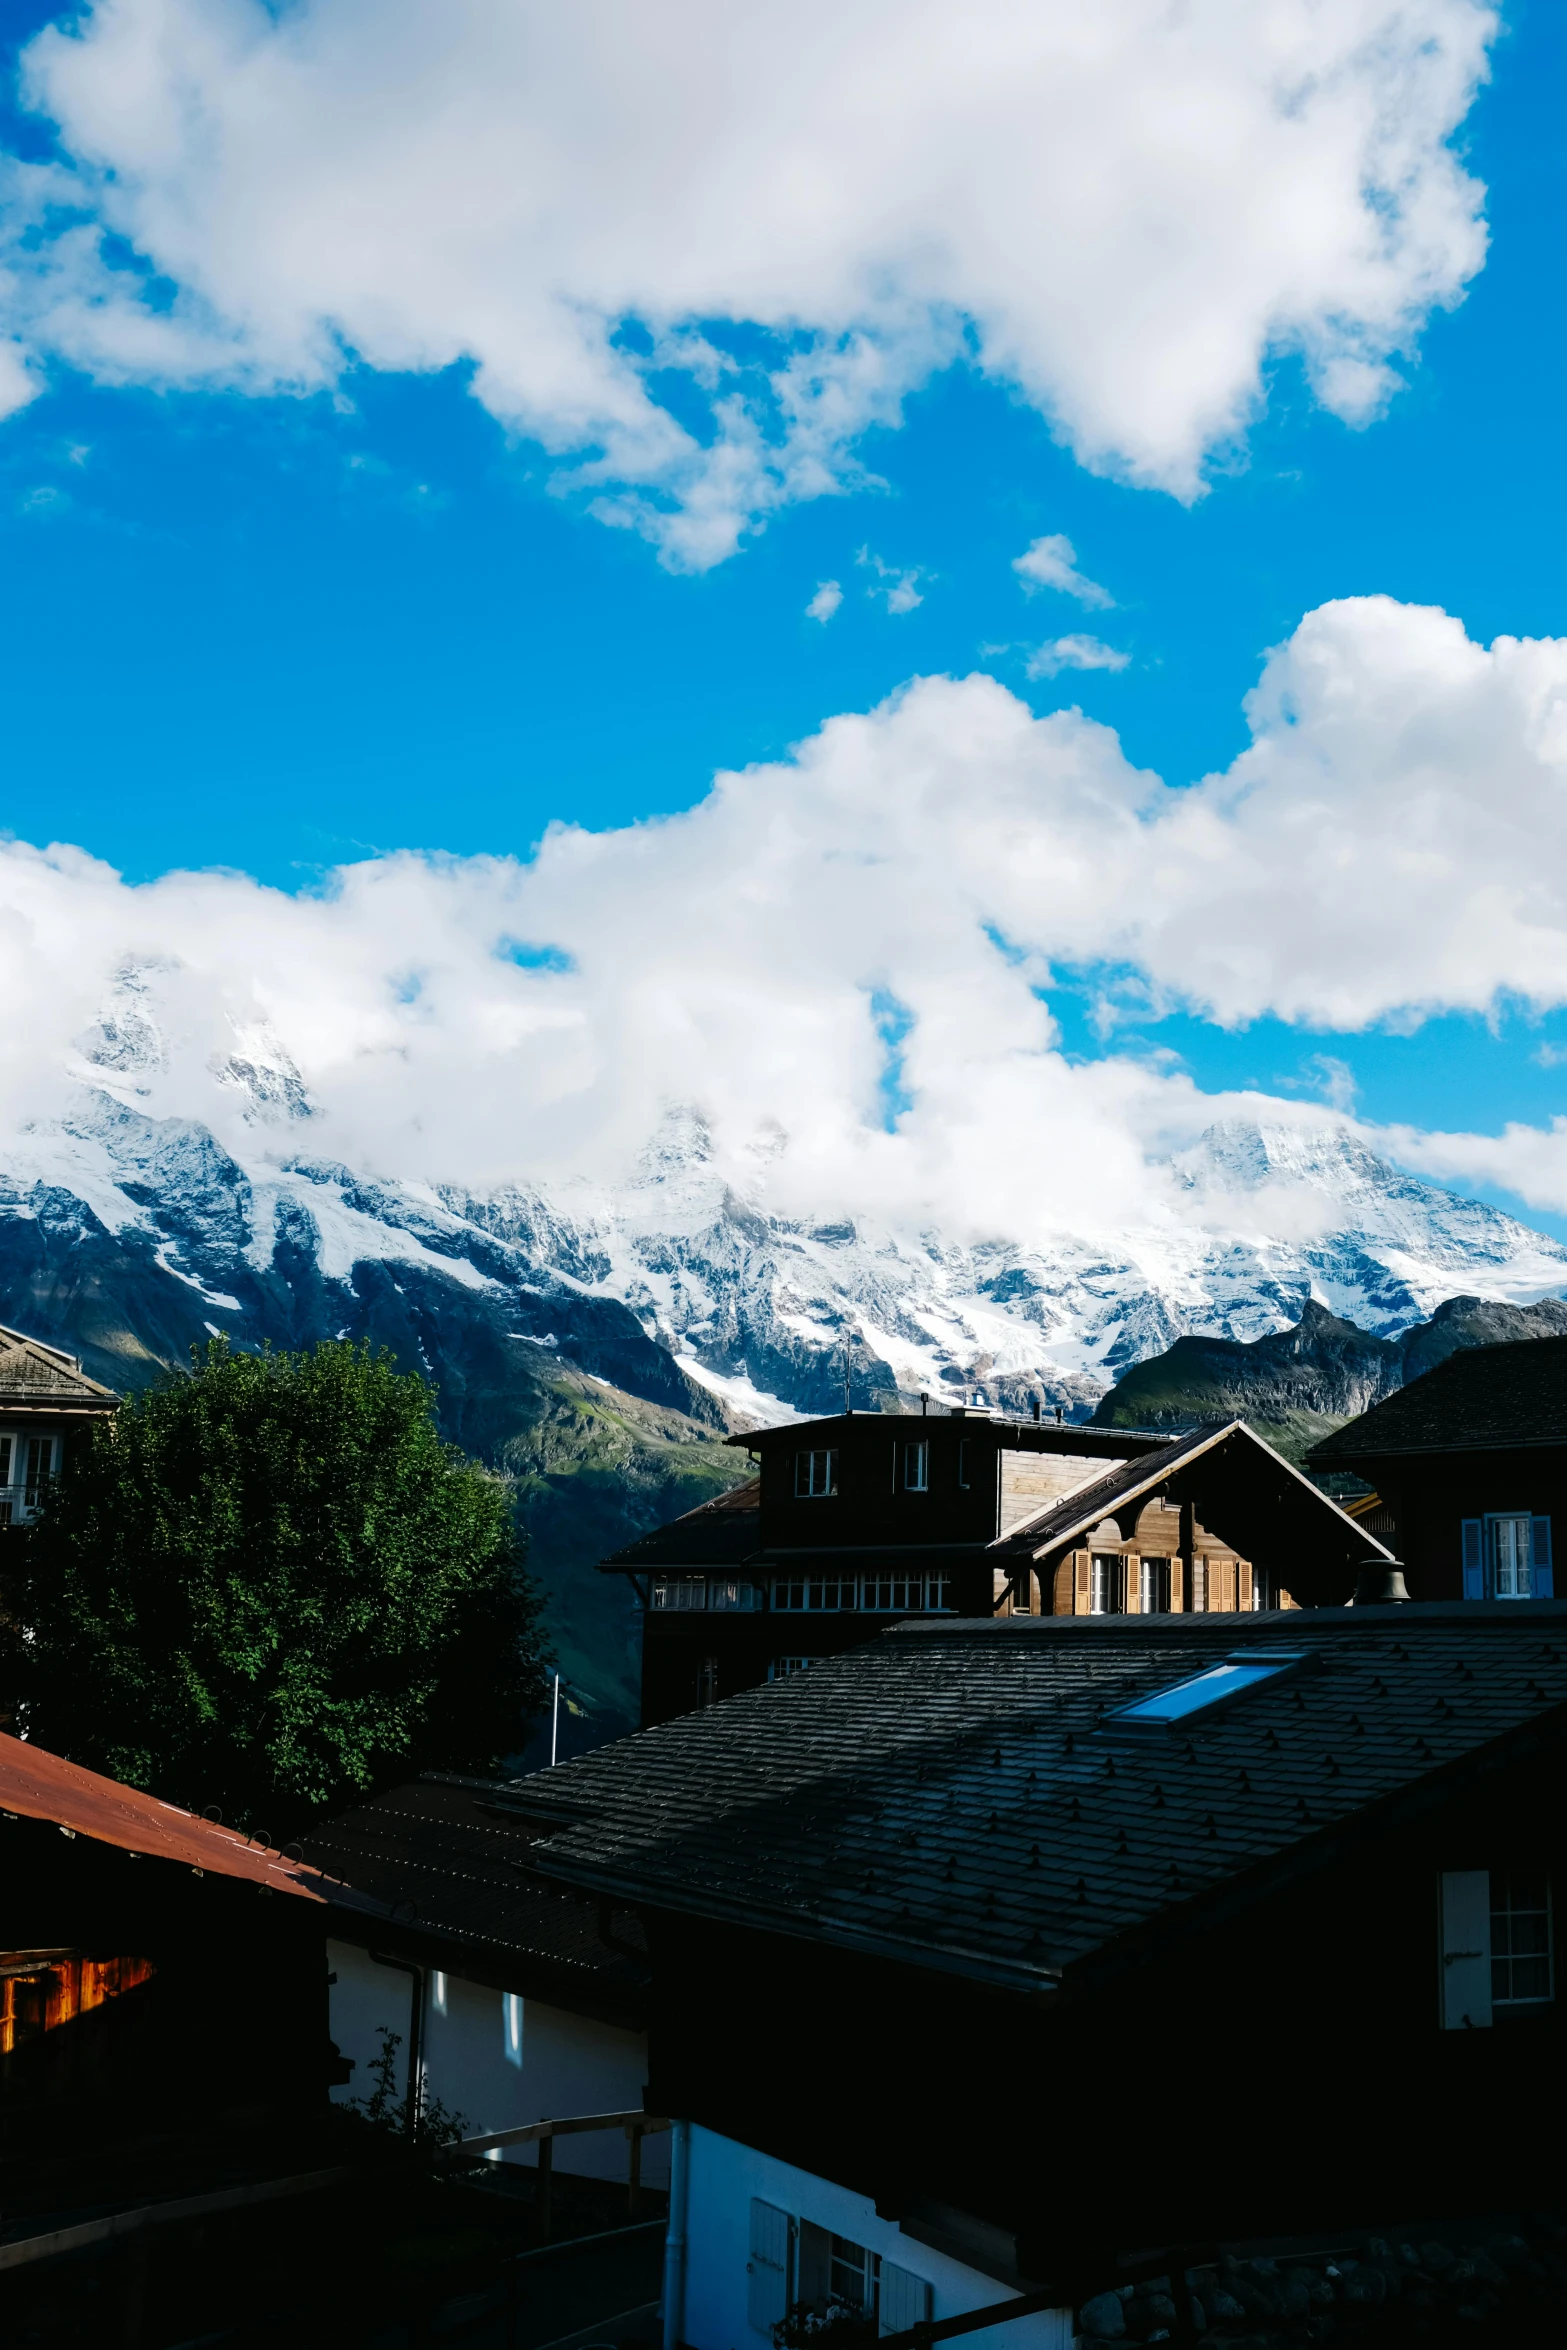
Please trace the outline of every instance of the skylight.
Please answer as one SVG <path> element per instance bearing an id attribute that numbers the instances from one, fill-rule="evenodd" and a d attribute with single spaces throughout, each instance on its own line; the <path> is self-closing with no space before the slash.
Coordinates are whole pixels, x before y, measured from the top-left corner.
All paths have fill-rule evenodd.
<path id="1" fill-rule="evenodd" d="M 1236 1653 L 1202 1672 L 1172 1684 L 1108 1715 L 1105 1726 L 1174 1725 L 1275 1678 L 1306 1662 L 1304 1651 L 1262 1654 Z"/>

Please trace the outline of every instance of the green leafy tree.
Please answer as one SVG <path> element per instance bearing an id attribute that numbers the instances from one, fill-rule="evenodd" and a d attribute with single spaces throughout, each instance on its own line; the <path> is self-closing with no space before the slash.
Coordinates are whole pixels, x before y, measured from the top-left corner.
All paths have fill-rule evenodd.
<path id="1" fill-rule="evenodd" d="M 3 1679 L 29 1737 L 50 1750 L 184 1804 L 219 1804 L 226 1820 L 284 1834 L 394 1778 L 430 1767 L 490 1774 L 519 1746 L 545 1695 L 539 1595 L 525 1572 L 507 1483 L 439 1438 L 430 1386 L 366 1346 L 323 1344 L 310 1353 L 236 1353 L 220 1338 L 195 1354 L 192 1375 L 172 1378 L 124 1404 L 115 1427 L 77 1440 L 32 1529 L 0 1539 Z"/>

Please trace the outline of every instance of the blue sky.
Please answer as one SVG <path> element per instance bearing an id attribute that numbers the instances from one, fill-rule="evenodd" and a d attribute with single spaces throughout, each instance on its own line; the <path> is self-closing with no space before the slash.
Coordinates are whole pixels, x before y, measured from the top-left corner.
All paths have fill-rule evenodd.
<path id="1" fill-rule="evenodd" d="M 1117 730 L 1128 759 L 1181 787 L 1230 764 L 1249 739 L 1242 703 L 1270 649 L 1329 599 L 1378 595 L 1446 608 L 1481 645 L 1500 635 L 1567 638 L 1567 439 L 1564 435 L 1567 31 L 1560 12 L 1527 0 L 1508 9 L 1491 76 L 1454 142 L 1485 189 L 1490 254 L 1461 301 L 1428 317 L 1386 410 L 1359 429 L 1324 411 L 1298 356 L 1268 355 L 1266 408 L 1194 503 L 1090 470 L 1019 392 L 962 362 L 933 365 L 908 392 L 897 428 L 868 424 L 855 448 L 875 483 L 785 506 L 707 570 L 671 571 L 644 537 L 593 518 L 536 441 L 505 428 L 473 395 L 472 359 L 417 372 L 348 361 L 333 386 L 299 393 L 178 384 L 50 356 L 41 394 L 0 424 L 0 652 L 8 829 L 25 841 L 69 840 L 142 882 L 179 867 L 229 867 L 291 892 L 314 888 L 327 868 L 397 850 L 525 856 L 555 818 L 601 830 L 695 806 L 719 769 L 781 759 L 834 713 L 869 710 L 914 675 L 990 672 L 1039 714 L 1073 707 Z M 1567 1112 L 1567 1014 L 1498 987 L 1489 1005 L 1345 1027 L 1265 1012 L 1228 1026 L 1183 1007 L 1120 1028 L 1117 1049 L 1175 1054 L 1201 1085 L 1350 1101 L 1372 1122 L 1487 1133 Z M 1025 593 L 1013 560 L 1041 535 L 1064 534 L 1113 609 Z M 1050 632 L 1090 631 L 1129 657 L 1124 669 L 1029 677 L 1026 651 Z M 1069 1052 L 1093 1059 L 1107 1042 L 1069 974 L 1048 991 Z M 12 82 L 9 144 L 40 162 L 66 152 Z M 918 605 L 894 614 L 868 557 L 917 576 Z M 52 12 L 11 5 L 9 62 Z M 805 609 L 826 578 L 844 598 L 825 625 Z M 1536 1198 L 1531 1220 L 1567 1232 L 1567 1218 Z M 1517 1206 L 1517 1195 L 1474 1173 L 1468 1184 Z"/>

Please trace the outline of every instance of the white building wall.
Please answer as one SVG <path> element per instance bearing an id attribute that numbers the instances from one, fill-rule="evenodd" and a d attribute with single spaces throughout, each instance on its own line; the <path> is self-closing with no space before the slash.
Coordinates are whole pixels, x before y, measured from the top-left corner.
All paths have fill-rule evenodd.
<path id="1" fill-rule="evenodd" d="M 895 2223 L 878 2216 L 870 2198 L 696 2125 L 691 2125 L 684 2308 L 680 2339 L 694 2350 L 772 2350 L 769 2342 L 748 2323 L 747 2263 L 750 2245 L 750 2207 L 753 2197 L 845 2237 L 931 2284 L 933 2319 L 955 2316 L 1008 2298 L 1008 2287 L 907 2235 Z M 1066 2308 L 1036 2313 L 968 2336 L 975 2350 L 1071 2350 L 1073 2314 Z"/>
<path id="2" fill-rule="evenodd" d="M 463 2117 L 463 2136 L 477 2136 L 538 2120 L 641 2108 L 647 2069 L 646 2036 L 543 2003 L 490 1989 L 432 1969 L 425 1976 L 422 2047 L 423 2094 Z M 388 2029 L 402 2036 L 396 2055 L 396 2096 L 405 2099 L 414 1981 L 408 1974 L 379 1963 L 359 1946 L 329 1940 L 330 2037 L 355 2067 L 350 2083 L 331 2092 L 338 2103 L 367 2098 L 375 2087 L 371 2072 Z M 621 2181 L 627 2177 L 628 2145 L 622 2130 L 565 2135 L 555 2143 L 554 2168 L 563 2173 Z M 669 2169 L 669 2136 L 666 2131 L 643 2141 L 642 2177 L 649 2187 L 666 2187 Z M 535 2146 L 500 2149 L 503 2160 L 537 2163 Z"/>

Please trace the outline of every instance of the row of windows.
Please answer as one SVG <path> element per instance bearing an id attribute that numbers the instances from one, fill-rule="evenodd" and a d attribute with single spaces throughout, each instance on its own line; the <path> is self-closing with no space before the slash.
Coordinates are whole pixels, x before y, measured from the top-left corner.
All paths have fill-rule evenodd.
<path id="1" fill-rule="evenodd" d="M 1092 1554 L 1089 1567 L 1088 1610 L 1091 1614 L 1164 1613 L 1171 1607 L 1171 1561 L 1163 1558 L 1110 1554 Z M 1261 1568 L 1245 1569 L 1235 1560 L 1211 1560 L 1201 1554 L 1190 1562 L 1184 1593 L 1184 1612 L 1246 1612 L 1276 1608 L 1281 1597 L 1277 1578 Z"/>
<path id="2" fill-rule="evenodd" d="M 794 1490 L 795 1498 L 832 1498 L 840 1494 L 838 1448 L 801 1449 L 795 1453 Z M 931 1449 L 929 1439 L 921 1438 L 893 1443 L 893 1489 L 923 1494 L 931 1490 Z M 962 1439 L 957 1448 L 957 1485 L 965 1490 L 969 1484 L 970 1444 Z"/>
<path id="3" fill-rule="evenodd" d="M 946 1573 L 894 1572 L 827 1575 L 805 1572 L 771 1579 L 771 1608 L 782 1611 L 912 1613 L 941 1612 L 952 1608 L 951 1579 Z M 752 1612 L 762 1609 L 768 1596 L 762 1584 L 742 1579 L 666 1577 L 653 1580 L 649 1603 L 654 1610 Z"/>

